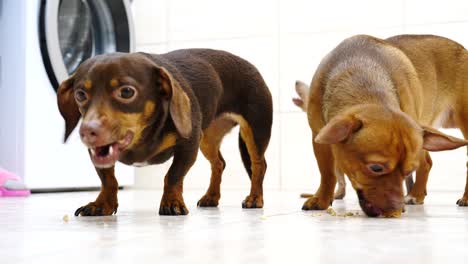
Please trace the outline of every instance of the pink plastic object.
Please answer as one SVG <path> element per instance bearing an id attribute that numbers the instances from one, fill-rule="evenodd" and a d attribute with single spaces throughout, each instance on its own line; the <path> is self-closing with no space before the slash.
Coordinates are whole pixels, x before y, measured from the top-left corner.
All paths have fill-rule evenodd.
<path id="1" fill-rule="evenodd" d="M 30 194 L 30 190 L 26 188 L 22 182 L 20 177 L 12 173 L 7 171 L 0 168 L 0 197 L 5 196 L 3 197 L 9 196 L 13 197 L 14 196 L 29 196 Z"/>

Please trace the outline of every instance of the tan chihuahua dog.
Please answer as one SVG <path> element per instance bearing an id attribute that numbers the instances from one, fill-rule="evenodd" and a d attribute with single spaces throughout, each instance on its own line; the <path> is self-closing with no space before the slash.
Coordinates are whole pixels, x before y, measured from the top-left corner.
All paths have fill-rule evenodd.
<path id="1" fill-rule="evenodd" d="M 405 204 L 422 204 L 426 194 L 426 185 L 432 162 L 428 152 L 454 149 L 466 145 L 467 141 L 448 136 L 430 127 L 460 128 L 467 139 L 468 135 L 468 52 L 459 44 L 443 37 L 407 35 L 397 36 L 384 40 L 364 35 L 359 35 L 344 40 L 322 60 L 313 78 L 310 88 L 300 82 L 296 82 L 296 89 L 300 97 L 292 100 L 306 112 L 313 135 L 313 147 L 321 175 L 321 182 L 317 192 L 304 203 L 303 210 L 323 210 L 331 205 L 337 178 L 342 182 L 337 191 L 337 196 L 344 196 L 344 174 L 346 174 L 357 193 L 362 210 L 369 216 L 399 217 Z M 416 170 L 416 183 L 407 196 L 403 197 L 403 181 Z M 461 206 L 468 206 L 468 184 L 464 194 L 457 204 Z"/>

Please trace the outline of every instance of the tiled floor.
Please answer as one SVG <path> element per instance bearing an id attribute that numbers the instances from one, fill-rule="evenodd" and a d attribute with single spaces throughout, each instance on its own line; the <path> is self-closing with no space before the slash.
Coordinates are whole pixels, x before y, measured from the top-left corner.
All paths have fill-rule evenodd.
<path id="1" fill-rule="evenodd" d="M 220 207 L 213 209 L 199 209 L 194 205 L 203 191 L 186 191 L 185 198 L 191 213 L 187 216 L 173 217 L 156 215 L 161 193 L 145 191 L 121 191 L 119 195 L 119 212 L 116 216 L 87 218 L 71 216 L 75 209 L 95 197 L 95 193 L 38 194 L 25 199 L 13 198 L 0 198 L 0 263 L 244 263 L 449 263 L 466 263 L 468 255 L 468 208 L 456 207 L 455 202 L 461 193 L 445 192 L 430 192 L 425 206 L 410 206 L 401 219 L 371 219 L 362 215 L 349 217 L 331 216 L 324 212 L 304 212 L 300 210 L 302 201 L 296 192 L 267 192 L 264 209 L 249 210 L 241 209 L 240 203 L 247 192 L 230 191 L 224 192 Z M 360 212 L 354 193 L 350 193 L 344 200 L 335 202 L 334 207 L 338 214 L 346 212 Z M 64 214 L 69 216 L 69 222 L 63 220 Z"/>

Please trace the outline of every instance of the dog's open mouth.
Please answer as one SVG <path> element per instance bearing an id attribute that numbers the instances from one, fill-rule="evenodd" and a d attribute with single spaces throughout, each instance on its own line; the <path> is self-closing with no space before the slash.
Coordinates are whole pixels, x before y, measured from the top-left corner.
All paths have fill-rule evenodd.
<path id="1" fill-rule="evenodd" d="M 90 154 L 95 167 L 100 168 L 108 168 L 114 166 L 115 162 L 119 159 L 120 154 L 131 142 L 133 137 L 133 133 L 129 132 L 123 139 L 109 144 L 89 148 Z"/>

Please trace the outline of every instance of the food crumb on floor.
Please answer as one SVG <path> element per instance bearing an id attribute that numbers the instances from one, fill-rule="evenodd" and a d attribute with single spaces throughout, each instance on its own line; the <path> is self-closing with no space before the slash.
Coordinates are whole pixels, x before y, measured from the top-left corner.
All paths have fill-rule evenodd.
<path id="1" fill-rule="evenodd" d="M 337 215 L 333 208 L 331 207 L 330 207 L 326 210 L 327 214 L 328 214 L 332 216 L 336 216 Z"/>
<path id="2" fill-rule="evenodd" d="M 354 216 L 354 213 L 352 212 L 346 212 L 344 215 L 344 217 L 349 217 Z"/>
<path id="3" fill-rule="evenodd" d="M 326 212 L 328 215 L 336 217 L 352 217 L 361 215 L 358 213 L 360 212 L 350 212 L 352 211 L 342 213 L 338 213 L 331 207 L 327 209 Z M 316 213 L 311 215 L 311 216 L 316 217 L 322 216 L 322 214 L 320 213 Z"/>
<path id="4" fill-rule="evenodd" d="M 69 217 L 68 214 L 65 214 L 62 219 L 64 222 L 68 222 L 69 221 Z"/>

